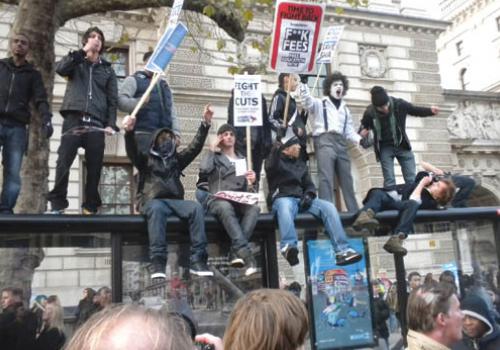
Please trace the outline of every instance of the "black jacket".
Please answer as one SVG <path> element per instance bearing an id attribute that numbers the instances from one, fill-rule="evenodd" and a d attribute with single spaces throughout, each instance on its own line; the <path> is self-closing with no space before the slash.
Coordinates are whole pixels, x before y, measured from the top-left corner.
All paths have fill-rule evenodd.
<path id="1" fill-rule="evenodd" d="M 36 340 L 35 345 L 35 350 L 61 350 L 66 340 L 66 337 L 64 333 L 59 331 L 57 328 L 44 328 Z"/>
<path id="2" fill-rule="evenodd" d="M 47 95 L 42 79 L 41 74 L 36 70 L 32 64 L 26 63 L 18 67 L 14 63 L 12 58 L 0 59 L 0 118 L 6 118 L 24 124 L 29 124 L 31 115 L 30 110 L 30 101 L 33 101 L 37 109 L 43 117 L 47 118 L 51 117 Z"/>
<path id="3" fill-rule="evenodd" d="M 391 97 L 390 98 L 392 102 L 394 115 L 396 119 L 397 131 L 402 137 L 399 147 L 404 149 L 411 150 L 411 145 L 406 132 L 406 121 L 407 115 L 422 117 L 432 116 L 433 114 L 431 108 L 420 107 L 414 106 L 410 103 L 402 99 Z M 377 112 L 373 105 L 369 105 L 366 109 L 363 116 L 360 129 L 365 128 L 373 131 L 374 139 L 374 148 L 377 160 L 377 162 L 380 158 L 380 135 L 378 135 L 374 125 L 374 119 Z"/>
<path id="4" fill-rule="evenodd" d="M 162 159 L 155 150 L 154 146 L 159 135 L 163 132 L 167 132 L 174 135 L 170 129 L 165 128 L 157 130 L 153 136 L 152 141 L 152 145 L 148 159 L 148 163 L 145 167 L 144 176 L 144 187 L 142 192 L 138 196 L 140 209 L 151 199 L 184 199 L 184 188 L 180 180 L 183 171 L 196 157 L 200 153 L 202 149 L 209 131 L 210 125 L 202 122 L 195 136 L 191 142 L 186 148 L 179 152 L 174 152 L 172 156 L 166 159 Z M 140 170 L 143 165 L 136 162 L 137 156 L 130 155 L 133 164 Z M 129 135 L 126 137 L 133 137 L 133 135 Z"/>
<path id="5" fill-rule="evenodd" d="M 85 52 L 82 50 L 71 52 L 60 60 L 56 66 L 56 71 L 59 75 L 68 79 L 66 90 L 61 108 L 61 113 L 65 118 L 68 112 L 80 112 L 87 113 L 102 123 L 103 127 L 110 127 L 118 131 L 116 124 L 117 108 L 117 81 L 115 73 L 109 62 L 100 57 L 99 63 L 92 63 L 85 59 Z"/>
<path id="6" fill-rule="evenodd" d="M 407 184 L 402 184 L 387 188 L 373 188 L 369 190 L 362 203 L 365 204 L 369 198 L 372 192 L 377 189 L 387 191 L 395 191 L 402 196 L 401 200 L 408 200 L 413 192 L 420 182 L 424 177 L 429 176 L 428 172 L 420 171 L 416 176 L 414 182 Z M 421 205 L 418 207 L 421 209 L 425 209 L 432 210 L 439 209 L 439 205 L 437 201 L 431 196 L 430 192 L 424 189 L 421 193 Z"/>
<path id="7" fill-rule="evenodd" d="M 208 188 L 209 192 L 214 193 L 221 191 L 242 191 L 244 192 L 248 190 L 246 175 L 236 176 L 235 166 L 223 153 L 210 151 L 202 158 L 200 165 L 200 178 L 206 178 L 208 182 Z M 246 159 L 242 157 L 238 155 L 238 159 Z"/>
<path id="8" fill-rule="evenodd" d="M 262 94 L 262 117 L 263 125 L 258 127 L 251 127 L 251 148 L 259 151 L 263 158 L 267 157 L 272 145 L 271 130 L 270 122 L 268 117 L 267 104 L 265 97 Z M 246 153 L 246 127 L 235 127 L 236 131 L 236 150 L 244 156 Z M 228 106 L 228 124 L 235 126 L 234 125 L 234 107 L 233 103 L 234 99 L 234 90 L 233 88 Z"/>
<path id="9" fill-rule="evenodd" d="M 470 338 L 464 334 L 462 340 L 453 346 L 452 345 L 452 350 L 500 350 L 500 331 L 499 326 L 495 325 L 491 333 L 482 337 L 478 339 L 474 339 Z"/>
<path id="10" fill-rule="evenodd" d="M 375 327 L 375 331 L 379 337 L 385 339 L 389 338 L 389 332 L 386 321 L 390 318 L 390 310 L 388 305 L 381 295 L 380 297 L 374 298 L 373 303 L 373 311 Z"/>
<path id="11" fill-rule="evenodd" d="M 19 350 L 34 350 L 37 325 L 36 315 L 23 307 L 22 303 L 17 303 L 6 308 L 0 315 L 0 349 Z"/>
<path id="12" fill-rule="evenodd" d="M 280 144 L 275 144 L 271 150 L 270 154 L 266 161 L 265 168 L 268 181 L 269 190 L 268 205 L 277 198 L 282 197 L 295 197 L 300 198 L 306 193 L 310 194 L 312 197 L 316 197 L 316 189 L 314 184 L 311 179 L 308 167 L 306 161 L 300 157 L 297 159 L 291 159 L 282 154 L 282 150 Z"/>

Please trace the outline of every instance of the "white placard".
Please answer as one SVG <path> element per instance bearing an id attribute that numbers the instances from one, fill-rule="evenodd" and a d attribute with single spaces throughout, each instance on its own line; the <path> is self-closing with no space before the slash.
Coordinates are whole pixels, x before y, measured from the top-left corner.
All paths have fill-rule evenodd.
<path id="1" fill-rule="evenodd" d="M 234 84 L 233 110 L 234 120 L 234 126 L 262 126 L 262 109 L 261 86 L 261 75 L 235 75 Z"/>
<path id="2" fill-rule="evenodd" d="M 332 56 L 336 49 L 338 43 L 343 32 L 344 26 L 330 26 L 328 28 L 321 46 L 321 50 L 317 58 L 317 63 L 323 63 L 327 64 L 332 62 Z"/>
<path id="3" fill-rule="evenodd" d="M 213 195 L 217 198 L 223 199 L 243 204 L 253 205 L 258 203 L 259 195 L 256 193 L 245 192 L 231 191 L 220 191 Z"/>
<path id="4" fill-rule="evenodd" d="M 246 175 L 247 171 L 247 164 L 246 159 L 242 158 L 243 159 L 236 159 L 234 163 L 236 176 L 242 176 Z"/>

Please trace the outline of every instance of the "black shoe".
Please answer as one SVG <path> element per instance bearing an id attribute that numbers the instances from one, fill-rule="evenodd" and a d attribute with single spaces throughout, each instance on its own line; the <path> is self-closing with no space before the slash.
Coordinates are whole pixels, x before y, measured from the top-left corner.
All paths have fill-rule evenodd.
<path id="1" fill-rule="evenodd" d="M 401 235 L 395 235 L 390 237 L 388 241 L 384 244 L 383 249 L 392 254 L 404 256 L 407 254 L 407 249 L 404 248 L 402 244 L 405 236 L 404 234 L 399 234 Z"/>
<path id="2" fill-rule="evenodd" d="M 158 283 L 164 281 L 165 281 L 166 277 L 166 272 L 165 274 L 166 266 L 166 262 L 164 259 L 158 258 L 154 257 L 156 258 L 152 258 L 150 270 L 151 270 L 151 278 L 154 283 Z"/>
<path id="3" fill-rule="evenodd" d="M 229 262 L 231 267 L 236 268 L 242 268 L 245 266 L 245 262 L 244 259 L 236 254 L 231 250 L 229 254 Z"/>
<path id="4" fill-rule="evenodd" d="M 353 249 L 351 248 L 347 248 L 347 249 L 341 252 L 336 254 L 336 265 L 341 266 L 343 266 L 356 263 L 362 259 L 362 255 L 357 252 Z"/>
<path id="5" fill-rule="evenodd" d="M 210 270 L 206 264 L 206 263 L 199 261 L 195 262 L 192 262 L 190 268 L 190 273 L 201 277 L 207 277 L 214 276 L 214 273 Z"/>
<path id="6" fill-rule="evenodd" d="M 287 244 L 284 248 L 281 249 L 281 253 L 291 266 L 294 266 L 299 264 L 298 254 L 298 250 L 296 246 L 291 246 Z"/>

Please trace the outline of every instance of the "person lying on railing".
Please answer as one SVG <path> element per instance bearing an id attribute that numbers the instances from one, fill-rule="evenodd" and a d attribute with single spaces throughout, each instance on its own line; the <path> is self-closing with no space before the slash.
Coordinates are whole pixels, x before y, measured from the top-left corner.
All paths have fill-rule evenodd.
<path id="1" fill-rule="evenodd" d="M 271 152 L 265 167 L 268 180 L 270 200 L 272 201 L 272 211 L 276 218 L 281 236 L 280 249 L 283 256 L 293 266 L 298 264 L 297 234 L 294 224 L 294 219 L 299 212 L 308 212 L 316 218 L 321 220 L 330 239 L 336 255 L 336 264 L 341 266 L 351 264 L 360 260 L 362 256 L 349 246 L 346 235 L 337 210 L 333 204 L 327 201 L 316 198 L 316 189 L 311 179 L 307 162 L 300 157 L 301 147 L 298 137 L 293 137 L 284 144 L 276 143 Z"/>
<path id="2" fill-rule="evenodd" d="M 182 172 L 194 159 L 201 151 L 206 140 L 213 116 L 213 112 L 209 104 L 204 109 L 203 120 L 192 142 L 183 151 L 177 151 L 176 134 L 168 128 L 159 129 L 153 136 L 151 149 L 149 154 L 148 165 L 144 173 L 144 187 L 142 192 L 138 195 L 140 211 L 147 217 L 150 255 L 152 266 L 151 278 L 155 281 L 162 282 L 166 277 L 165 272 L 167 256 L 166 227 L 168 216 L 174 216 L 188 222 L 191 241 L 191 260 L 190 273 L 200 276 L 210 276 L 214 274 L 206 266 L 207 256 L 207 240 L 205 230 L 204 212 L 200 204 L 194 201 L 184 200 L 184 189 L 180 179 Z"/>
<path id="3" fill-rule="evenodd" d="M 438 209 L 451 201 L 455 192 L 455 186 L 452 180 L 447 178 L 432 176 L 427 172 L 419 172 L 416 177 L 414 183 L 394 186 L 390 188 L 373 188 L 369 190 L 363 202 L 364 206 L 359 212 L 355 221 L 352 225 L 352 230 L 348 230 L 350 236 L 363 236 L 370 235 L 373 230 L 379 227 L 379 223 L 375 216 L 376 213 L 385 210 L 399 210 L 399 219 L 398 223 L 389 239 L 383 247 L 387 252 L 400 255 L 406 255 L 407 251 L 403 246 L 403 241 L 409 234 L 413 233 L 413 223 L 418 209 Z"/>
<path id="4" fill-rule="evenodd" d="M 200 178 L 208 178 L 208 190 L 212 195 L 207 198 L 208 213 L 212 214 L 221 222 L 231 239 L 230 260 L 230 266 L 238 268 L 246 267 L 245 275 L 250 275 L 257 272 L 256 263 L 249 246 L 248 241 L 252 234 L 258 219 L 260 209 L 258 205 L 242 203 L 217 197 L 216 192 L 226 191 L 248 192 L 256 181 L 256 175 L 254 171 L 246 168 L 246 159 L 236 152 L 235 148 L 236 140 L 236 130 L 231 124 L 224 124 L 217 130 L 217 141 L 212 150 L 208 152 L 202 160 L 200 166 Z"/>

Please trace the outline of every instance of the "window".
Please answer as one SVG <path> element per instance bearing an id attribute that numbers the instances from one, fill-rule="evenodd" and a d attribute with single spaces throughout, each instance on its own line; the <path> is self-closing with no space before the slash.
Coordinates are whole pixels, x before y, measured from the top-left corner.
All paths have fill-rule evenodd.
<path id="1" fill-rule="evenodd" d="M 463 51 L 463 41 L 460 41 L 456 43 L 456 48 L 458 57 L 459 56 L 461 56 Z"/>
<path id="2" fill-rule="evenodd" d="M 129 74 L 129 48 L 119 48 L 111 47 L 106 49 L 103 55 L 106 60 L 110 62 L 114 70 L 120 84 Z"/>

